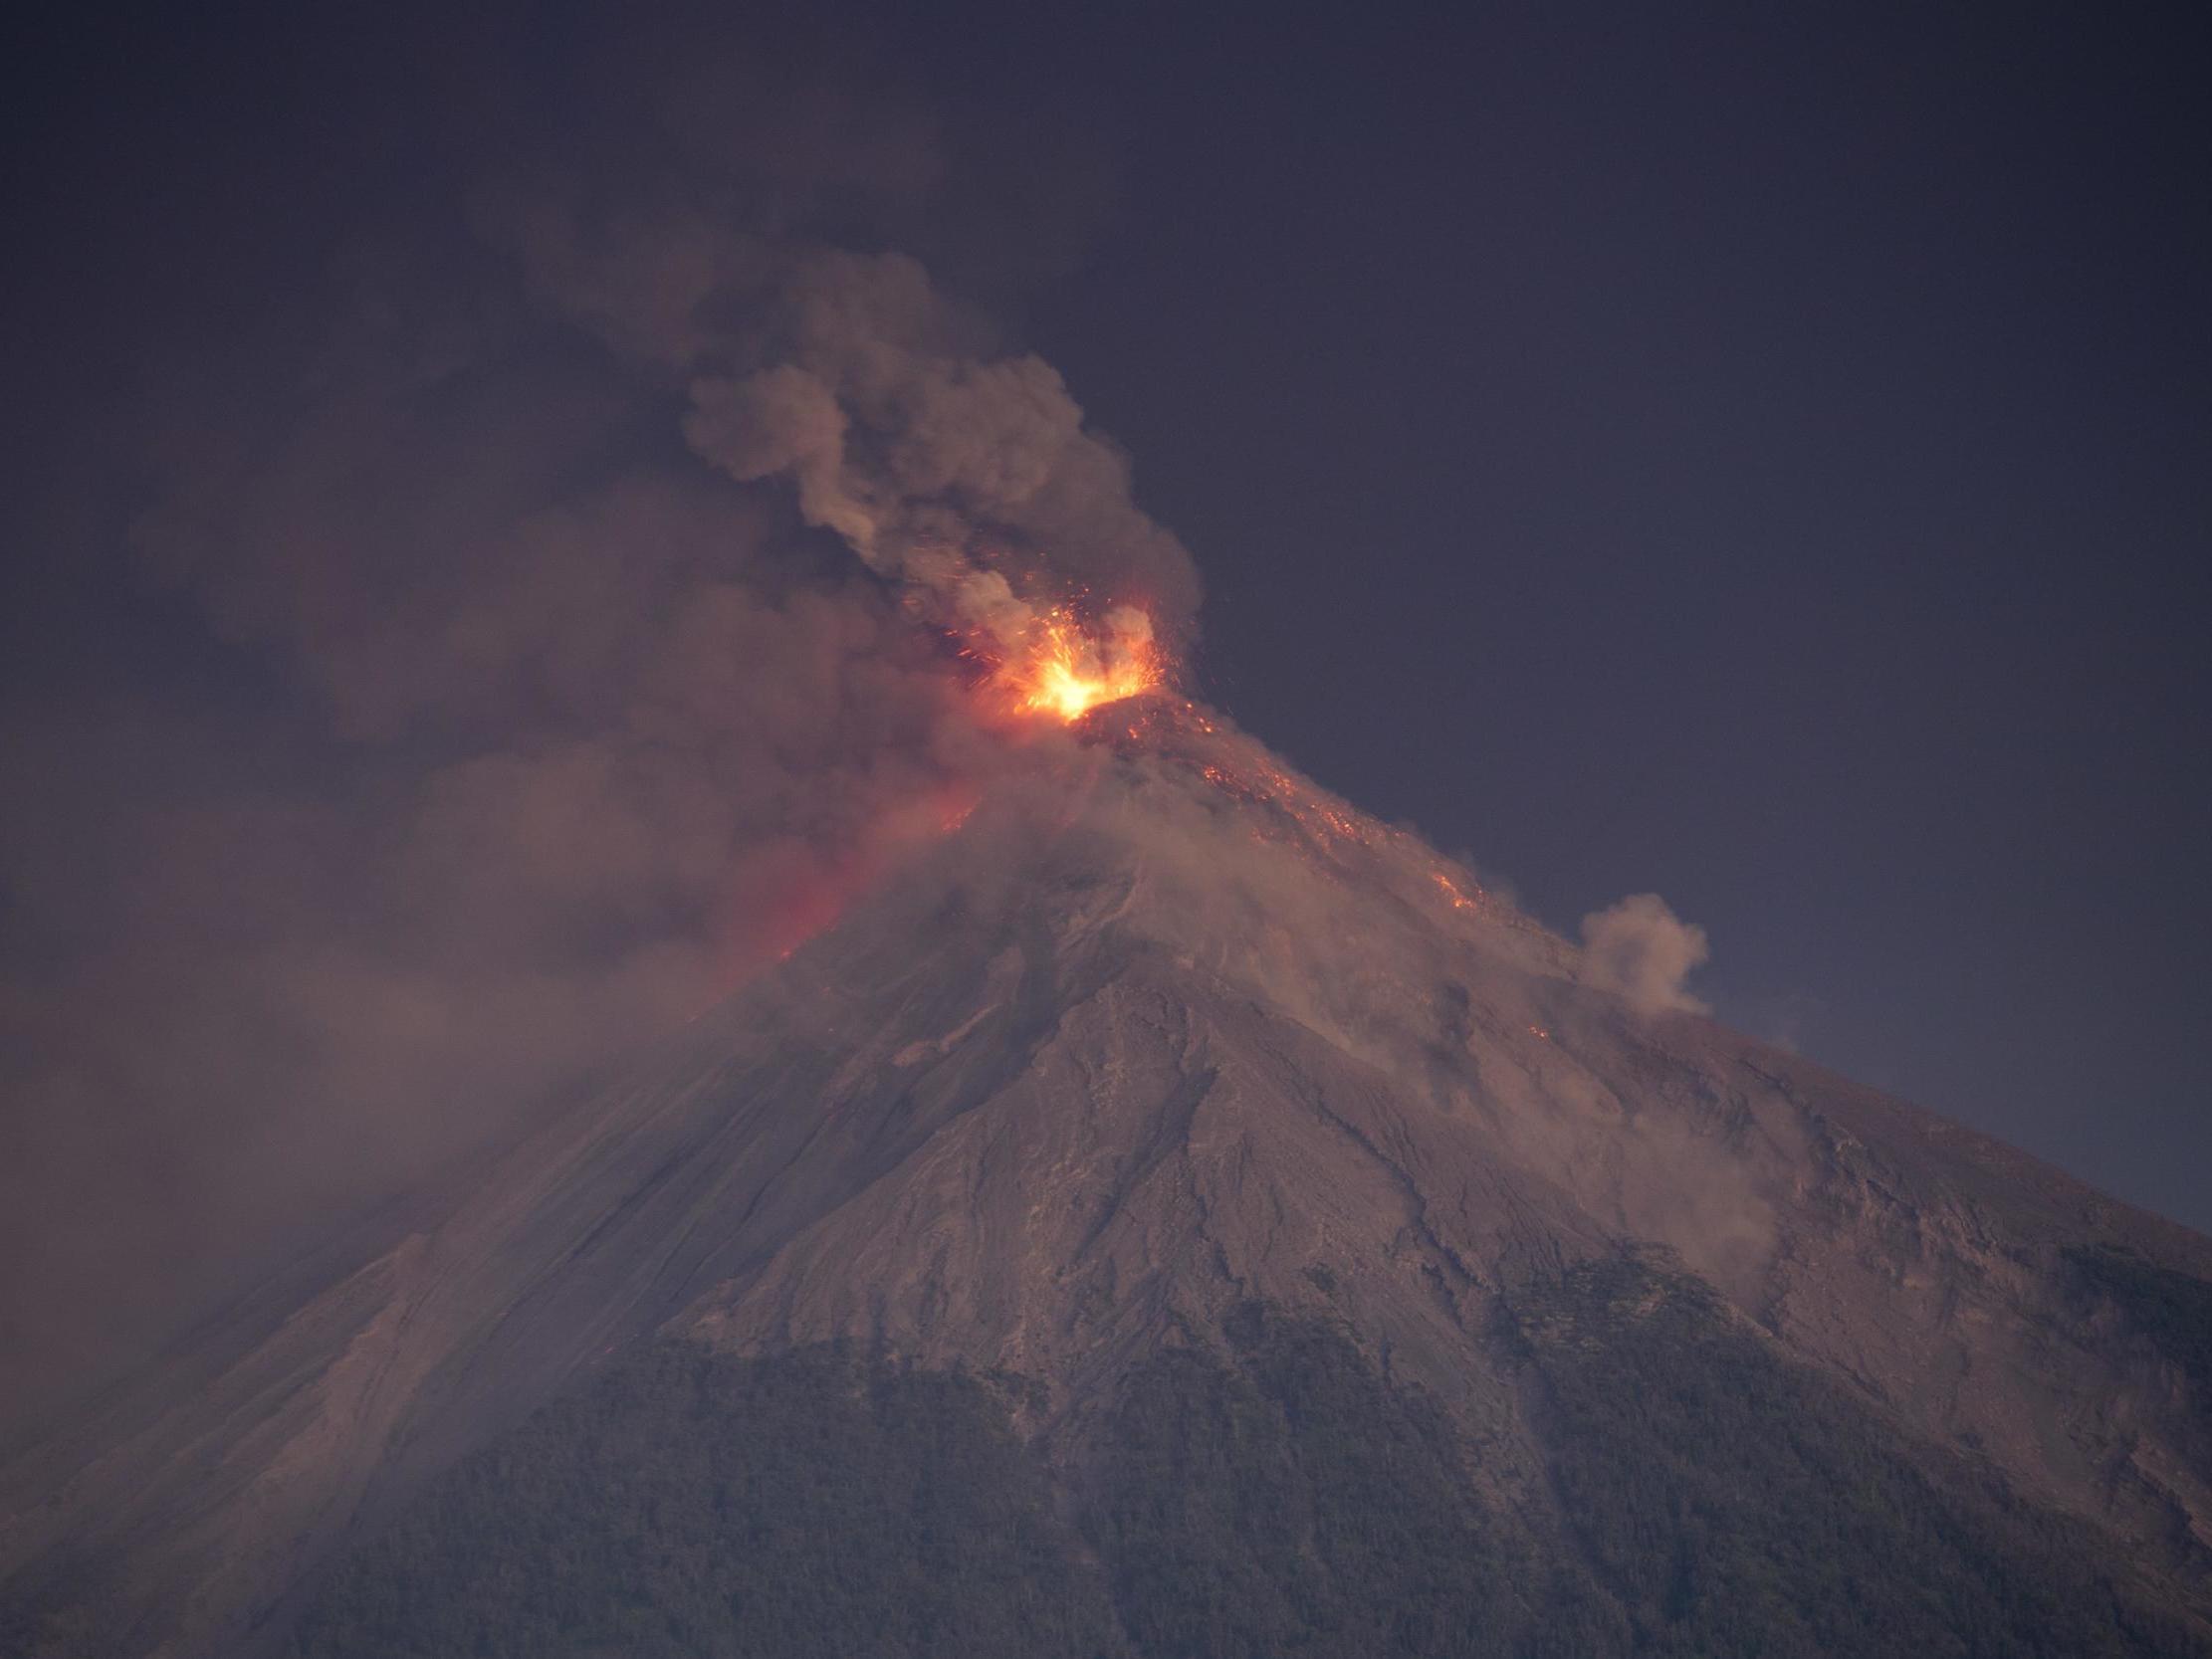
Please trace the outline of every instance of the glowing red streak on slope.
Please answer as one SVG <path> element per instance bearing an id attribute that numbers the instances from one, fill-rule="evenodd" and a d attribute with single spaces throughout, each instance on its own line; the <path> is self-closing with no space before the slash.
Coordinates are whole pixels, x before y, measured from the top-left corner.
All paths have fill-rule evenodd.
<path id="1" fill-rule="evenodd" d="M 1448 897 L 1454 909 L 1475 911 L 1478 907 L 1474 900 L 1467 897 L 1449 877 L 1441 872 L 1436 872 L 1434 878 Z"/>
<path id="2" fill-rule="evenodd" d="M 1282 818 L 1302 832 L 1313 849 L 1332 859 L 1340 859 L 1348 848 L 1376 854 L 1391 847 L 1416 852 L 1429 867 L 1428 875 L 1454 911 L 1479 914 L 1491 910 L 1490 898 L 1478 884 L 1466 882 L 1447 869 L 1435 867 L 1434 857 L 1406 832 L 1367 821 L 1263 759 L 1252 759 L 1248 771 L 1235 771 L 1217 761 L 1201 761 L 1196 769 L 1208 782 L 1235 800 L 1268 807 L 1281 815 L 1274 827 L 1255 823 L 1247 833 L 1259 844 L 1283 838 Z M 1508 916 L 1507 926 L 1524 926 Z M 1201 728 L 1210 732 L 1214 727 L 1200 721 Z"/>
<path id="3" fill-rule="evenodd" d="M 791 956 L 802 946 L 837 923 L 853 903 L 890 871 L 924 847 L 958 833 L 974 812 L 981 798 L 972 783 L 956 782 L 935 787 L 883 812 L 849 844 L 827 853 L 793 838 L 756 853 L 734 874 L 721 935 L 721 995 Z"/>

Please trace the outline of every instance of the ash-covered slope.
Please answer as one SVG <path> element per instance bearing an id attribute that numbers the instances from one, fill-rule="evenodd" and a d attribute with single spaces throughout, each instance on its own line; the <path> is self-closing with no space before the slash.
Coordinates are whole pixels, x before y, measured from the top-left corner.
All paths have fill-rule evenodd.
<path id="1" fill-rule="evenodd" d="M 1005 1504 L 1044 1540 L 1053 1509 L 1082 1536 L 1060 1558 L 1102 1575 L 1097 1626 L 1131 1651 L 1240 1651 L 1164 1646 L 1142 1586 L 1233 1536 L 1210 1583 L 1375 1576 L 1332 1555 L 1349 1490 L 1308 1442 L 1316 1388 L 1351 1412 L 1339 1435 L 1453 1471 L 1431 1544 L 1438 1559 L 1512 1561 L 1516 1614 L 1477 1641 L 1461 1613 L 1437 1612 L 1442 1646 L 1270 1590 L 1220 1625 L 1256 1652 L 1304 1639 L 1321 1651 L 1484 1651 L 1574 1631 L 1563 1651 L 1692 1644 L 1690 1567 L 1655 1568 L 1603 1526 L 1617 1506 L 1579 1457 L 1603 1445 L 1679 1474 L 1653 1502 L 1675 1528 L 1773 1529 L 1727 1508 L 1747 1487 L 1847 1483 L 1877 1463 L 1993 1519 L 1942 1520 L 1976 1585 L 2036 1581 L 2036 1550 L 2104 1562 L 2097 1591 L 2178 1621 L 2149 1636 L 2114 1613 L 2112 1651 L 2184 1649 L 2212 1601 L 2212 1242 L 2114 1203 L 2022 1155 L 1686 1014 L 1642 1012 L 1581 982 L 1579 955 L 1423 846 L 1321 792 L 1213 717 L 1168 699 L 1110 706 L 1073 735 L 1044 738 L 968 819 L 777 971 L 674 1036 L 612 1091 L 558 1115 L 465 1185 L 435 1221 L 361 1246 L 346 1268 L 212 1323 L 192 1352 L 11 1462 L 0 1481 L 0 1552 L 21 1638 L 85 1651 L 195 1654 L 284 1645 L 345 1550 L 419 1527 L 419 1492 L 460 1515 L 485 1491 L 480 1458 L 540 1406 L 676 1340 L 734 1356 L 828 1352 L 839 1338 L 932 1375 L 995 1376 L 1009 1431 L 1042 1452 L 1058 1497 Z M 1146 1439 L 1179 1411 L 1275 1424 L 1309 1520 L 1271 1555 L 1249 1543 L 1264 1516 L 1181 1522 L 1163 1555 L 1153 1532 L 1162 1494 L 1128 1487 L 1138 1467 L 1172 1493 L 1227 1478 L 1195 1462 L 1206 1438 Z M 1747 1398 L 1797 1461 L 1719 1476 L 1695 1426 Z M 1702 1617 L 1767 1618 L 1744 1609 L 1767 1567 L 1707 1571 Z M 2017 1516 L 2082 1530 L 2079 1545 L 2015 1540 Z M 1553 1602 L 1524 1592 L 1544 1561 L 1573 1579 Z M 781 1400 L 774 1383 L 747 1381 L 732 1398 Z"/>

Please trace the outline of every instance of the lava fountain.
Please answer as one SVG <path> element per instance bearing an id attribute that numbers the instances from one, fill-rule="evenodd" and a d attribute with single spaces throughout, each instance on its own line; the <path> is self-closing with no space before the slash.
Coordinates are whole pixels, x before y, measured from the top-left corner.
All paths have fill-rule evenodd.
<path id="1" fill-rule="evenodd" d="M 1070 605 L 1062 604 L 1036 610 L 1016 639 L 1006 646 L 970 652 L 989 667 L 987 686 L 1004 697 L 1015 711 L 1074 723 L 1094 709 L 1162 686 L 1168 679 L 1168 661 L 1154 637 L 1149 615 L 1133 606 L 1114 606 L 1092 625 Z"/>

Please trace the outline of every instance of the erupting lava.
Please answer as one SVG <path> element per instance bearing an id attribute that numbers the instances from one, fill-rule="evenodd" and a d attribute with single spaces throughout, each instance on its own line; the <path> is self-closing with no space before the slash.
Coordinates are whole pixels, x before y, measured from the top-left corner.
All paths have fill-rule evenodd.
<path id="1" fill-rule="evenodd" d="M 1060 605 L 1036 613 L 1017 646 L 995 666 L 991 684 L 1003 689 L 1020 712 L 1048 714 L 1072 724 L 1094 708 L 1128 698 L 1162 685 L 1168 676 L 1165 659 L 1153 637 L 1150 619 L 1143 611 L 1124 605 L 1108 611 L 1098 627 L 1087 626 L 1070 606 Z"/>

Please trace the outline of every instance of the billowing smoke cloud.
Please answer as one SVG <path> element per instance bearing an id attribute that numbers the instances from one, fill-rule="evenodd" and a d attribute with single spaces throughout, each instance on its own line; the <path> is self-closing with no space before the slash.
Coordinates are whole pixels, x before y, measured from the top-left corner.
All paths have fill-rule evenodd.
<path id="1" fill-rule="evenodd" d="M 1032 354 L 978 361 L 961 357 L 918 267 L 896 256 L 870 261 L 833 256 L 801 266 L 778 295 L 777 361 L 740 376 L 696 379 L 686 431 L 696 449 L 740 480 L 790 477 L 807 521 L 836 531 L 873 567 L 912 586 L 941 614 L 1011 641 L 1027 623 L 1026 606 L 1006 574 L 1047 560 L 1057 582 L 1111 587 L 1101 598 L 1133 601 L 1180 626 L 1197 600 L 1190 566 L 1176 542 L 1131 506 L 1127 466 L 1118 451 L 1082 427 L 1081 413 L 1055 370 Z"/>
<path id="2" fill-rule="evenodd" d="M 1188 554 L 1133 505 L 1128 468 L 1046 363 L 1014 346 L 885 240 L 924 220 L 960 220 L 958 155 L 911 101 L 781 85 L 744 64 L 620 64 L 580 158 L 525 101 L 455 140 L 394 210 L 335 227 L 315 284 L 295 292 L 258 267 L 234 280 L 272 285 L 244 322 L 159 358 L 112 424 L 134 438 L 104 494 L 141 500 L 125 526 L 70 555 L 111 564 L 149 636 L 115 643 L 115 671 L 29 688 L 0 711 L 0 1406 L 41 1395 L 206 1285 L 200 1267 L 384 1190 L 492 1131 L 540 1093 L 694 1013 L 828 920 L 851 892 L 957 817 L 995 761 L 936 624 L 1017 634 L 1039 600 L 1140 603 L 1164 631 L 1187 632 L 1199 592 Z"/>
<path id="3" fill-rule="evenodd" d="M 833 532 L 875 572 L 898 586 L 926 619 L 1016 643 L 1040 606 L 1081 594 L 1100 607 L 1133 603 L 1169 633 L 1186 632 L 1199 595 L 1195 570 L 1182 545 L 1134 506 L 1126 458 L 1089 429 L 1057 371 L 1032 353 L 1001 350 L 984 322 L 938 293 L 922 265 L 904 254 L 721 244 L 721 268 L 701 266 L 698 293 L 674 311 L 660 283 L 633 281 L 654 267 L 627 239 L 669 234 L 666 226 L 613 228 L 589 238 L 553 211 L 538 212 L 520 237 L 538 292 L 553 306 L 600 330 L 611 343 L 689 378 L 684 433 L 694 451 L 738 482 L 787 481 L 805 523 Z M 684 246 L 716 246 L 715 239 L 689 230 Z"/>
<path id="4" fill-rule="evenodd" d="M 1674 1010 L 1703 1013 L 1707 1007 L 1683 988 L 1688 973 L 1710 958 L 1709 943 L 1702 929 L 1677 918 L 1663 900 L 1654 893 L 1631 896 L 1582 920 L 1583 944 L 1582 977 L 1589 985 L 1619 994 L 1633 1006 L 1648 1012 Z"/>

